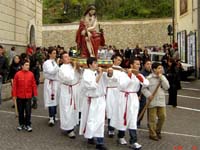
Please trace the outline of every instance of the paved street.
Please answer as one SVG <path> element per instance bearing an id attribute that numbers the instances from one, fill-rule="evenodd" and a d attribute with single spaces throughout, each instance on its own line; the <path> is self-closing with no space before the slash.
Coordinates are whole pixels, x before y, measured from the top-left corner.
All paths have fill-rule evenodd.
<path id="1" fill-rule="evenodd" d="M 43 98 L 42 93 L 43 85 L 41 84 L 39 88 L 39 105 L 37 110 L 33 110 L 32 115 L 32 122 L 33 132 L 29 133 L 24 131 L 20 131 L 20 132 L 16 130 L 18 120 L 15 117 L 14 110 L 15 109 L 11 108 L 12 100 L 4 102 L 0 108 L 0 150 L 78 150 L 95 149 L 95 147 L 86 144 L 86 140 L 81 136 L 77 136 L 75 140 L 70 139 L 60 131 L 59 126 L 59 122 L 53 127 L 48 127 L 47 123 L 48 121 L 48 114 L 43 105 Z M 200 86 L 200 81 L 182 82 L 182 89 L 178 93 L 178 103 L 179 107 L 175 108 L 167 105 L 167 119 L 164 126 L 163 133 L 164 131 L 162 140 L 156 142 L 148 139 L 148 132 L 146 124 L 146 116 L 142 123 L 141 129 L 138 130 L 138 142 L 143 145 L 143 150 L 200 150 Z M 117 138 L 110 139 L 105 134 L 105 142 L 108 148 L 112 150 L 125 150 L 130 148 L 127 146 L 121 146 L 116 143 Z M 128 133 L 126 133 L 126 138 L 128 142 Z"/>

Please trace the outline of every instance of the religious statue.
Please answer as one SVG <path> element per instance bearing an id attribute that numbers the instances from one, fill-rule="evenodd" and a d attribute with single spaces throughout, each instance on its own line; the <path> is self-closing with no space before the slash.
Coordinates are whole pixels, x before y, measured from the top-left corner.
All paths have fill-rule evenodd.
<path id="1" fill-rule="evenodd" d="M 105 41 L 104 39 L 103 32 L 96 32 L 97 22 L 96 10 L 95 6 L 91 5 L 90 5 L 85 12 L 80 22 L 78 30 L 76 34 L 76 39 L 77 47 L 80 51 L 81 49 L 81 57 L 85 58 L 92 57 L 97 57 L 97 55 L 98 49 L 100 45 L 105 45 Z"/>

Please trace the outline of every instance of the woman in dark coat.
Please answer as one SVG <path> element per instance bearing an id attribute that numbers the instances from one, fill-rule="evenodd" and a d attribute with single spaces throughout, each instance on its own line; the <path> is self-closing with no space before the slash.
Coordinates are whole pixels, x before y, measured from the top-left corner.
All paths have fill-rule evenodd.
<path id="1" fill-rule="evenodd" d="M 178 72 L 176 67 L 176 63 L 174 59 L 172 58 L 171 57 L 168 61 L 168 66 L 166 70 L 166 76 L 169 82 L 170 86 L 169 91 L 168 89 L 169 97 L 168 105 L 172 105 L 174 107 L 178 106 L 177 105 L 177 90 L 180 88 L 178 87 L 179 83 L 177 82 L 180 82 Z"/>

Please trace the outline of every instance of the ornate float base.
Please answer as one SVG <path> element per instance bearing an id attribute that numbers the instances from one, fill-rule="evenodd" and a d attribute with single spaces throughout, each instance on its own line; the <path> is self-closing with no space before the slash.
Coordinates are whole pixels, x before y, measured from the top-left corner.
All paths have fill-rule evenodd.
<path id="1" fill-rule="evenodd" d="M 98 66 L 100 67 L 107 68 L 112 67 L 113 63 L 113 61 L 111 60 L 106 60 L 98 59 Z M 72 60 L 78 63 L 80 63 L 78 64 L 82 67 L 87 67 L 87 59 L 85 58 L 71 58 Z"/>

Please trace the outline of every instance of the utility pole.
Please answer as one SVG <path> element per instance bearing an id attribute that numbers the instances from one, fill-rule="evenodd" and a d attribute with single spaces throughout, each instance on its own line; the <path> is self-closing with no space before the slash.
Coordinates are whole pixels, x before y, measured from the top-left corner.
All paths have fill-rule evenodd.
<path id="1" fill-rule="evenodd" d="M 175 4 L 174 0 L 172 0 L 172 30 L 173 28 L 172 35 L 173 33 L 172 38 L 172 43 L 176 42 L 175 41 Z"/>

